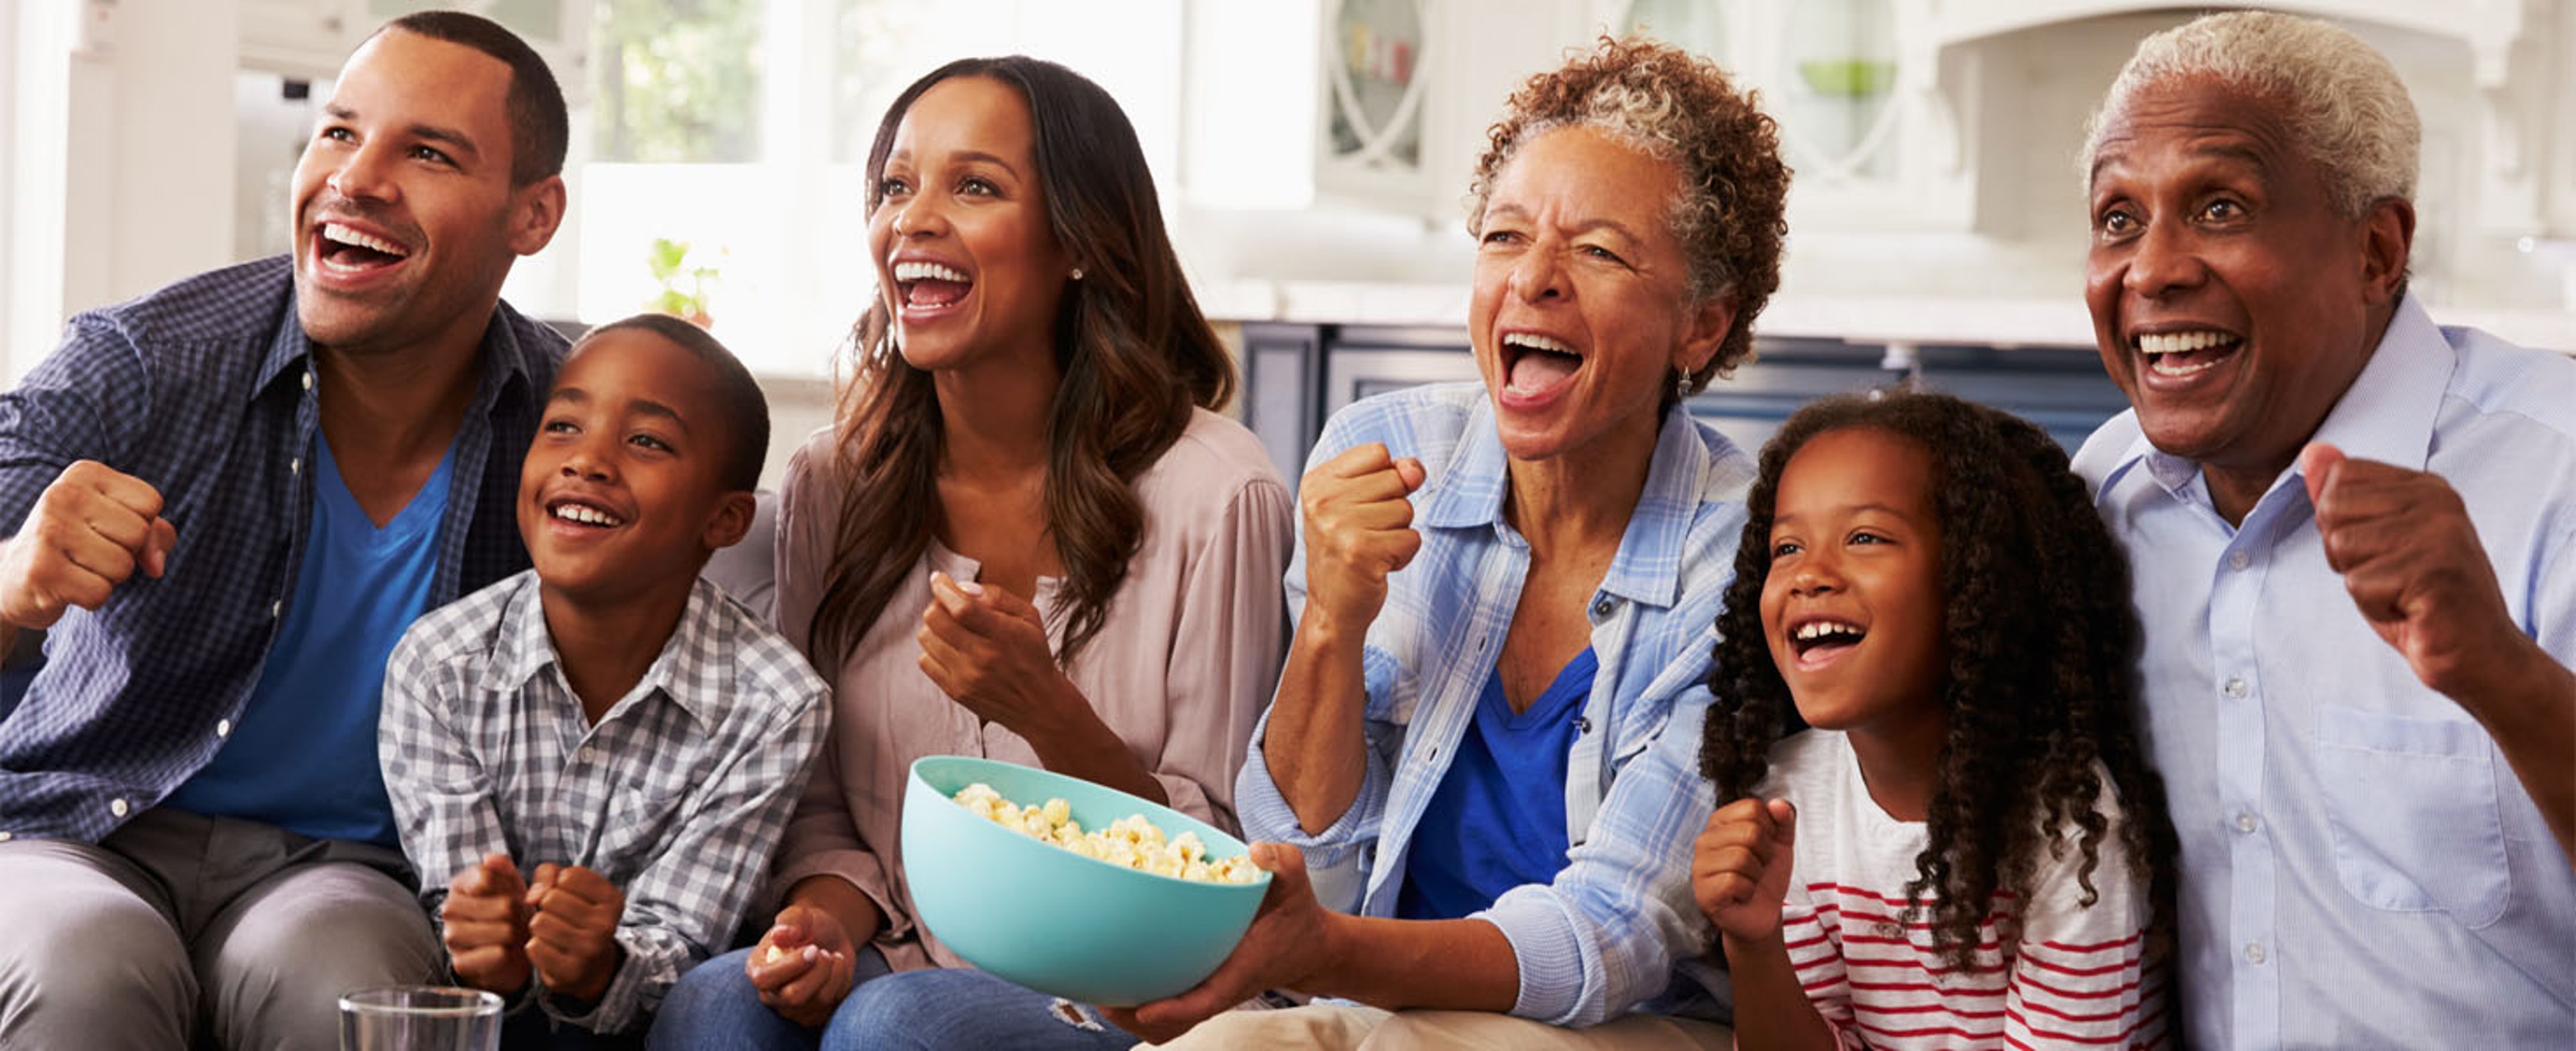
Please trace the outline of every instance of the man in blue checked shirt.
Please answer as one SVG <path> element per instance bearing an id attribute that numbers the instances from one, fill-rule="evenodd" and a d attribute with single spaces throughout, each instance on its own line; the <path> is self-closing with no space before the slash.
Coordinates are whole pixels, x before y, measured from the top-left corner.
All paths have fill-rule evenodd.
<path id="1" fill-rule="evenodd" d="M 478 17 L 430 11 L 390 23 L 349 58 L 296 172 L 294 254 L 214 271 L 72 321 L 63 345 L 0 402 L 0 521 L 16 525 L 0 556 L 0 635 L 46 628 L 47 662 L 0 730 L 0 1046 L 42 1047 L 333 1046 L 337 995 L 354 987 L 430 980 L 442 958 L 412 891 L 376 761 L 377 711 L 386 654 L 415 616 L 526 567 L 511 498 L 564 342 L 497 299 L 513 261 L 548 244 L 564 210 L 565 103 L 551 73 L 522 40 Z"/>
<path id="2" fill-rule="evenodd" d="M 2095 433 L 2074 461 L 2131 558 L 2143 635 L 2143 731 L 2165 782 L 2181 849 L 2176 976 L 2191 1044 L 2204 1047 L 2576 1047 L 2576 881 L 2569 858 L 2576 792 L 2576 360 L 2435 324 L 2407 286 L 2420 132 L 2414 106 L 2389 62 L 2348 31 L 2306 18 L 2239 11 L 2202 19 L 2145 40 L 2109 93 L 2084 149 L 2092 219 L 2086 290 L 2106 368 L 2134 406 Z"/>

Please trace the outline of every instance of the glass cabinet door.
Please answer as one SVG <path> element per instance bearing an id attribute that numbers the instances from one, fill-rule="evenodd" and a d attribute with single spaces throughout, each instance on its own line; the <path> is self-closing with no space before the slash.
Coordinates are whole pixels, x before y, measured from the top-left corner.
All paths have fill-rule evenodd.
<path id="1" fill-rule="evenodd" d="M 1893 92 L 1897 70 L 1896 17 L 1890 0 L 1801 0 L 1786 5 L 1782 53 L 1787 81 L 1777 95 L 1784 135 L 1801 178 L 1838 183 L 1893 180 L 1897 175 Z"/>

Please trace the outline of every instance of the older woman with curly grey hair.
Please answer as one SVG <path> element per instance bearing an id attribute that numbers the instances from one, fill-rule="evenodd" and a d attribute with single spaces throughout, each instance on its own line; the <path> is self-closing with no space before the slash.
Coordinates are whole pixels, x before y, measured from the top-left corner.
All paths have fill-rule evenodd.
<path id="1" fill-rule="evenodd" d="M 1287 583 L 1297 628 L 1283 680 L 1237 783 L 1238 808 L 1258 861 L 1277 875 L 1262 914 L 1231 958 L 1197 990 L 1116 1017 L 1129 1031 L 1168 1035 L 1266 988 L 1283 987 L 1360 1003 L 1222 1015 L 1184 1038 L 1192 1046 L 1694 1046 L 1723 1037 L 1722 980 L 1697 965 L 1708 938 L 1688 893 L 1690 844 L 1712 804 L 1695 766 L 1714 622 L 1754 466 L 1745 454 L 1677 404 L 1751 356 L 1750 324 L 1777 284 L 1787 178 L 1773 122 L 1712 63 L 1656 42 L 1603 40 L 1559 69 L 1531 78 L 1512 98 L 1476 173 L 1469 229 L 1479 242 L 1468 328 L 1482 382 L 1422 388 L 1360 401 L 1330 421 L 1301 483 L 1302 524 Z"/>

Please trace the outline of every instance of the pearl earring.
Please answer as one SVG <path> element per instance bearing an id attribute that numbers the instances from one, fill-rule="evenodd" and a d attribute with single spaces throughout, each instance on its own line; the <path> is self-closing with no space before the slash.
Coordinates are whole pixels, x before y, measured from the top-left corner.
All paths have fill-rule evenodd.
<path id="1" fill-rule="evenodd" d="M 1082 268 L 1076 267 L 1070 271 L 1070 279 L 1074 281 L 1080 281 L 1084 279 L 1084 272 Z"/>

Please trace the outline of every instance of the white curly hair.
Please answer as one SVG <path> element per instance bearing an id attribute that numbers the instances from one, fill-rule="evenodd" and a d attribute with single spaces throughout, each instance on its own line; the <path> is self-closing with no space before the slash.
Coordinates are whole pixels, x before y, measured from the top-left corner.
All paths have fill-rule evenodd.
<path id="1" fill-rule="evenodd" d="M 2412 200 L 2419 166 L 2421 123 L 2407 90 L 2386 57 L 2347 30 L 2322 20 L 2263 11 L 2237 11 L 2204 16 L 2148 37 L 2139 46 L 2088 123 L 2077 170 L 2089 190 L 2095 159 L 2107 125 L 2148 88 L 2177 80 L 2209 79 L 2274 101 L 2299 150 L 2319 168 L 2331 201 L 2345 218 L 2358 218 L 2383 199 Z"/>

